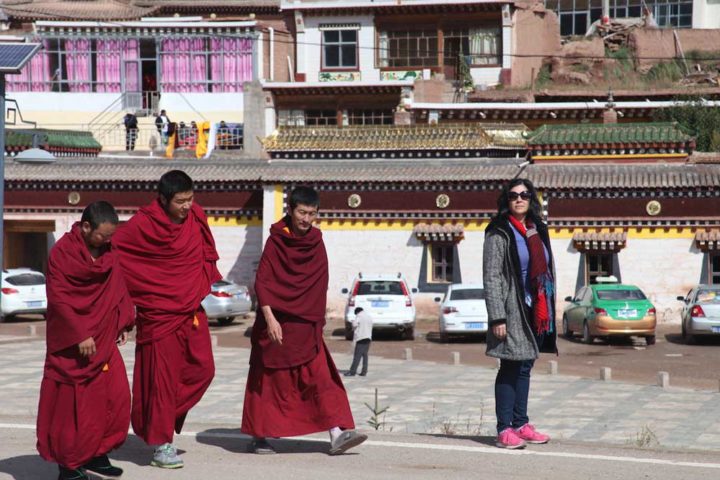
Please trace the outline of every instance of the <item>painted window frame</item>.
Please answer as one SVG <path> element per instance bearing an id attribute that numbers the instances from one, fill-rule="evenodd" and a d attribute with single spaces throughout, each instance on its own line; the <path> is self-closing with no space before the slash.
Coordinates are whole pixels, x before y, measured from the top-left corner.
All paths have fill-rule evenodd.
<path id="1" fill-rule="evenodd" d="M 708 284 L 720 284 L 720 250 L 717 250 L 708 252 Z"/>
<path id="2" fill-rule="evenodd" d="M 614 275 L 614 252 L 609 252 L 597 251 L 595 252 L 586 252 L 585 257 L 586 285 L 596 284 L 595 278 L 599 276 L 607 276 Z M 598 267 L 592 269 L 593 259 Z M 607 264 L 604 263 L 606 260 Z"/>
<path id="3" fill-rule="evenodd" d="M 430 242 L 427 244 L 429 261 L 428 264 L 429 269 L 428 276 L 428 283 L 439 284 L 449 284 L 453 282 L 454 268 L 454 260 L 455 244 L 451 242 Z M 437 276 L 436 271 L 437 267 L 441 269 L 441 274 Z M 438 255 L 442 258 L 437 259 Z"/>
<path id="4" fill-rule="evenodd" d="M 321 42 L 321 72 L 360 72 L 360 54 L 359 50 L 360 36 L 360 26 L 356 28 L 324 28 L 320 30 Z M 355 47 L 355 66 L 350 67 L 340 66 L 330 66 L 326 65 L 326 48 L 330 45 L 336 45 L 339 50 L 338 53 L 339 63 L 342 64 L 342 46 L 353 44 Z M 342 39 L 343 32 L 355 32 L 355 42 L 343 42 Z M 338 42 L 328 42 L 325 38 L 325 33 L 338 32 Z"/>

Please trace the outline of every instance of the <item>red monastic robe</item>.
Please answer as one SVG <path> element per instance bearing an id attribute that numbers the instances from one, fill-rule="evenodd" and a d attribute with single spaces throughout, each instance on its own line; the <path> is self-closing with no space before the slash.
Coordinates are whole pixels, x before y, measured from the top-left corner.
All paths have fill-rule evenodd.
<path id="1" fill-rule="evenodd" d="M 252 330 L 250 368 L 246 388 L 241 431 L 256 437 L 283 437 L 301 435 L 327 430 L 333 427 L 352 429 L 354 424 L 346 392 L 334 363 L 322 337 L 322 330 L 324 326 L 328 283 L 328 262 L 321 231 L 314 227 L 303 237 L 295 237 L 290 233 L 288 218 L 272 225 L 260 262 L 255 283 L 258 307 L 256 320 Z M 270 306 L 283 331 L 282 345 L 270 341 L 261 306 Z"/>
<path id="2" fill-rule="evenodd" d="M 47 353 L 40 393 L 37 423 L 37 449 L 43 458 L 72 469 L 80 467 L 93 458 L 107 453 L 123 444 L 126 438 L 130 421 L 130 391 L 124 362 L 115 343 L 122 331 L 132 329 L 134 313 L 116 253 L 111 249 L 94 261 L 81 235 L 80 225 L 76 223 L 57 243 L 50 253 L 47 272 Z M 89 357 L 81 357 L 77 344 L 90 337 L 94 338 L 96 353 Z"/>
<path id="3" fill-rule="evenodd" d="M 128 223 L 119 229 L 113 240 L 118 249 L 131 297 L 137 306 L 137 341 L 133 385 L 132 425 L 134 432 L 152 446 L 173 441 L 173 431 L 180 433 L 187 412 L 199 401 L 214 377 L 214 364 L 207 318 L 201 308 L 201 302 L 210 291 L 212 284 L 222 278 L 216 267 L 218 256 L 205 214 L 197 204 L 193 204 L 190 214 L 182 224 L 173 223 L 157 200 L 140 210 Z"/>

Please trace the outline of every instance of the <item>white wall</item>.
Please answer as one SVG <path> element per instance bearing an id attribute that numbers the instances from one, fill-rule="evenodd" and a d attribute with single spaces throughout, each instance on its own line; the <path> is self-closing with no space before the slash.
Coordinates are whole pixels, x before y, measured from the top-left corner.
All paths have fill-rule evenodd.
<path id="1" fill-rule="evenodd" d="M 210 121 L 216 122 L 222 120 L 230 123 L 243 122 L 243 92 L 225 93 L 174 93 L 162 92 L 158 108 L 167 110 L 169 117 L 174 121 L 182 120 L 187 122 L 194 119 L 199 120 L 199 116 L 195 110 L 203 115 Z"/>
<path id="2" fill-rule="evenodd" d="M 358 33 L 358 57 L 361 76 L 361 81 L 379 81 L 380 77 L 379 70 L 375 68 L 375 29 L 372 16 L 329 16 L 311 17 L 306 13 L 304 17 L 305 21 L 305 54 L 306 81 L 311 82 L 317 82 L 322 60 L 322 33 L 319 29 L 320 24 L 347 23 L 361 24 Z"/>
<path id="3" fill-rule="evenodd" d="M 262 249 L 262 226 L 211 226 L 211 230 L 215 239 L 217 249 L 220 258 L 217 264 L 219 271 L 224 277 L 243 285 L 253 285 L 254 279 Z"/>
<path id="4" fill-rule="evenodd" d="M 693 10 L 692 27 L 698 29 L 716 29 L 720 28 L 720 0 L 693 0 Z"/>
<path id="5" fill-rule="evenodd" d="M 484 85 L 491 86 L 496 85 L 500 83 L 500 76 L 501 68 L 499 67 L 497 68 L 472 68 L 470 69 L 473 80 L 475 85 Z"/>

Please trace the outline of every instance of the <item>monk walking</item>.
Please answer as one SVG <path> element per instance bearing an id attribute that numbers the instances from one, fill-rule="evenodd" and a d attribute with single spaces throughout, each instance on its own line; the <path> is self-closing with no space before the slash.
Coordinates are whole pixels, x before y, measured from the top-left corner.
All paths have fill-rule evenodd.
<path id="1" fill-rule="evenodd" d="M 119 220 L 113 206 L 101 200 L 89 205 L 84 211 L 81 218 L 57 243 L 50 252 L 47 271 L 47 351 L 39 402 L 37 424 L 37 449 L 44 459 L 59 464 L 59 480 L 87 480 L 86 470 L 112 477 L 122 476 L 123 470 L 110 464 L 107 453 L 125 443 L 130 422 L 130 391 L 124 362 L 117 346 L 126 343 L 128 331 L 133 327 L 134 312 L 116 254 L 109 244 Z"/>
<path id="2" fill-rule="evenodd" d="M 321 231 L 312 225 L 318 214 L 319 195 L 310 187 L 298 187 L 292 191 L 289 200 L 289 213 L 284 219 L 272 225 L 260 262 L 255 283 L 258 305 L 257 317 L 252 330 L 250 366 L 246 388 L 241 431 L 254 437 L 249 451 L 260 454 L 276 453 L 266 438 L 303 435 L 328 430 L 330 435 L 330 455 L 340 454 L 366 440 L 367 436 L 356 432 L 346 392 L 335 365 L 323 340 L 322 331 L 325 324 L 326 297 L 328 285 L 328 261 Z"/>
<path id="3" fill-rule="evenodd" d="M 174 170 L 163 175 L 158 184 L 159 197 L 149 205 L 140 209 L 118 233 L 112 243 L 118 248 L 130 295 L 137 307 L 137 338 L 133 379 L 133 399 L 131 419 L 134 432 L 155 450 L 150 464 L 162 468 L 179 468 L 184 465 L 173 443 L 174 432 L 180 433 L 187 413 L 201 398 L 214 377 L 214 364 L 207 318 L 200 303 L 210 291 L 212 283 L 222 278 L 216 267 L 218 256 L 205 214 L 200 206 L 193 202 L 193 182 L 185 172 Z"/>

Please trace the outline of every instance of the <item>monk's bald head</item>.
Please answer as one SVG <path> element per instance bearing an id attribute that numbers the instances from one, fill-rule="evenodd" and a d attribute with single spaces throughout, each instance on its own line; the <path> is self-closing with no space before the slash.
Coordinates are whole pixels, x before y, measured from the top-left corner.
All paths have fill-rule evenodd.
<path id="1" fill-rule="evenodd" d="M 90 248 L 98 248 L 109 243 L 114 233 L 119 222 L 119 219 L 116 211 L 110 203 L 105 201 L 98 201 L 90 204 L 84 210 L 81 219 L 81 231 L 86 244 Z"/>

